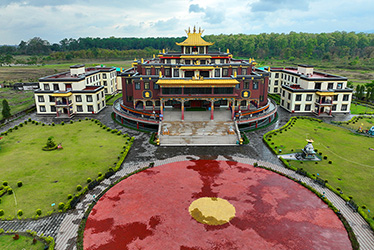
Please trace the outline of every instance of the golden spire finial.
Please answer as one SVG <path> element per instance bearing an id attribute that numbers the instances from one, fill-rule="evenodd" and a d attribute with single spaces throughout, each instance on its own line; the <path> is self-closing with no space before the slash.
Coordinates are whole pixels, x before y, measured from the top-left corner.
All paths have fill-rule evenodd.
<path id="1" fill-rule="evenodd" d="M 196 26 L 194 26 L 193 33 L 196 33 Z"/>
<path id="2" fill-rule="evenodd" d="M 141 59 L 141 63 L 143 64 L 144 63 L 144 59 L 142 57 Z"/>
<path id="3" fill-rule="evenodd" d="M 159 77 L 162 78 L 162 73 L 160 69 L 159 73 Z"/>
<path id="4" fill-rule="evenodd" d="M 227 54 L 229 54 L 230 53 L 228 48 L 227 50 Z"/>

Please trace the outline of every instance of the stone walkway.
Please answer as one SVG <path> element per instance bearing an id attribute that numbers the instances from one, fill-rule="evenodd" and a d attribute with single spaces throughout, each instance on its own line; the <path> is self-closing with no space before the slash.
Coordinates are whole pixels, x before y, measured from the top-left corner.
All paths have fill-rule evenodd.
<path id="1" fill-rule="evenodd" d="M 329 190 L 321 187 L 317 185 L 309 179 L 298 175 L 294 172 L 283 167 L 275 155 L 266 147 L 262 141 L 262 135 L 268 131 L 281 127 L 288 121 L 291 115 L 279 109 L 280 117 L 278 121 L 274 124 L 265 129 L 248 133 L 250 140 L 250 144 L 239 147 L 157 147 L 148 143 L 149 135 L 124 128 L 117 124 L 110 118 L 111 108 L 109 107 L 95 117 L 111 128 L 115 128 L 136 138 L 132 147 L 121 170 L 109 179 L 104 180 L 101 184 L 87 194 L 77 206 L 75 210 L 62 214 L 57 214 L 37 220 L 17 221 L 0 221 L 0 228 L 7 230 L 12 230 L 21 231 L 32 230 L 45 235 L 55 237 L 56 243 L 56 249 L 67 250 L 76 249 L 76 240 L 79 224 L 87 208 L 93 201 L 93 195 L 97 196 L 111 184 L 123 176 L 136 170 L 147 166 L 151 162 L 155 162 L 155 166 L 159 166 L 170 162 L 198 159 L 211 159 L 235 161 L 249 164 L 258 163 L 284 173 L 290 176 L 300 180 L 315 188 L 319 192 L 325 192 L 326 197 L 338 208 L 349 223 L 353 229 L 360 244 L 360 249 L 374 249 L 374 236 L 373 232 L 368 225 L 358 213 L 354 213 L 345 203 L 341 198 Z M 51 122 L 51 118 L 39 117 L 33 113 L 29 117 L 18 120 L 0 128 L 0 132 L 12 127 L 29 118 L 47 123 Z M 352 117 L 337 117 L 332 120 L 347 120 Z M 253 159 L 262 159 L 263 161 Z"/>

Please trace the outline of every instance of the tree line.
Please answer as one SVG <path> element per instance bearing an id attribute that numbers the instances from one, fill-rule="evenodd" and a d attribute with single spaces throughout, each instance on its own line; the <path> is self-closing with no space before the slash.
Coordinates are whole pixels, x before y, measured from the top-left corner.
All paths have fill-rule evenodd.
<path id="1" fill-rule="evenodd" d="M 350 58 L 374 58 L 374 34 L 370 33 L 338 32 L 328 33 L 301 33 L 291 32 L 287 34 L 272 33 L 268 34 L 264 33 L 255 35 L 235 34 L 226 35 L 222 34 L 218 35 L 208 35 L 203 38 L 209 42 L 214 42 L 210 49 L 214 51 L 229 49 L 235 56 L 246 57 L 251 57 L 263 59 L 288 59 L 292 58 L 329 59 L 349 57 Z M 50 59 L 65 57 L 64 59 L 70 59 L 78 56 L 84 58 L 112 56 L 116 58 L 137 54 L 136 51 L 143 51 L 139 54 L 148 55 L 165 48 L 170 51 L 179 51 L 180 48 L 174 43 L 183 41 L 186 37 L 131 38 L 118 38 L 114 37 L 104 38 L 92 38 L 88 37 L 75 39 L 71 38 L 66 38 L 57 43 L 50 44 L 47 40 L 44 40 L 39 37 L 35 37 L 26 42 L 22 40 L 18 46 L 0 46 L 0 62 L 5 63 L 12 61 L 12 56 L 17 55 L 50 56 Z M 133 51 L 124 53 L 122 51 L 132 50 Z"/>

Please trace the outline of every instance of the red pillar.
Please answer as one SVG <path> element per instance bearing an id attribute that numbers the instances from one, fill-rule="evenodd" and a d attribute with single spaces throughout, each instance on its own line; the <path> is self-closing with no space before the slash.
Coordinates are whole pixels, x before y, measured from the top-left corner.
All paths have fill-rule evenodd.
<path id="1" fill-rule="evenodd" d="M 271 116 L 269 116 L 269 124 L 271 121 Z"/>
<path id="2" fill-rule="evenodd" d="M 121 122 L 123 125 L 123 118 L 121 116 Z"/>
<path id="3" fill-rule="evenodd" d="M 211 120 L 214 120 L 214 102 L 215 101 L 211 100 Z"/>
<path id="4" fill-rule="evenodd" d="M 231 107 L 232 111 L 231 119 L 234 119 L 235 111 L 235 105 L 234 100 Z"/>
<path id="5" fill-rule="evenodd" d="M 114 113 L 114 120 L 116 117 L 116 113 Z"/>
<path id="6" fill-rule="evenodd" d="M 256 121 L 255 128 L 258 128 L 258 121 Z"/>
<path id="7" fill-rule="evenodd" d="M 139 129 L 139 122 L 137 122 L 137 129 Z"/>
<path id="8" fill-rule="evenodd" d="M 184 119 L 184 101 L 181 101 L 181 113 L 182 111 L 181 117 L 182 122 Z"/>

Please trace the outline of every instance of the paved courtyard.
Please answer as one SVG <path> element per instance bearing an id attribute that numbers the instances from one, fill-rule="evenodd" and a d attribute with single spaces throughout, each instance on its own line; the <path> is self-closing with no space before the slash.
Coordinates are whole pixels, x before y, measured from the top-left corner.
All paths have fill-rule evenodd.
<path id="1" fill-rule="evenodd" d="M 93 117 L 100 120 L 109 127 L 118 129 L 136 138 L 122 169 L 109 179 L 104 180 L 101 185 L 97 187 L 92 191 L 88 193 L 78 205 L 76 210 L 70 212 L 65 214 L 57 214 L 35 221 L 0 221 L 0 228 L 7 230 L 16 230 L 23 231 L 28 229 L 56 237 L 56 249 L 66 250 L 75 249 L 76 240 L 78 227 L 86 209 L 93 201 L 93 195 L 97 195 L 108 186 L 120 177 L 146 166 L 151 162 L 155 162 L 156 166 L 177 161 L 204 159 L 210 159 L 236 161 L 251 164 L 257 161 L 262 164 L 301 180 L 321 192 L 325 192 L 327 197 L 343 214 L 353 229 L 360 243 L 361 249 L 374 249 L 374 235 L 367 224 L 358 213 L 354 213 L 347 207 L 342 199 L 327 189 L 323 189 L 312 182 L 307 178 L 298 175 L 282 166 L 279 160 L 265 145 L 262 141 L 262 135 L 268 131 L 281 127 L 288 121 L 292 115 L 280 109 L 279 112 L 279 119 L 273 124 L 267 128 L 247 133 L 250 143 L 239 147 L 227 147 L 223 146 L 203 147 L 157 147 L 148 143 L 150 135 L 142 133 L 122 127 L 114 122 L 110 117 L 111 112 L 111 107 L 107 107 L 105 110 Z M 29 115 L 32 119 L 47 123 L 51 123 L 53 119 L 45 117 L 39 117 L 34 114 Z M 25 117 L 0 128 L 1 132 L 20 123 L 29 117 Z M 323 118 L 327 121 L 336 120 L 349 120 L 351 116 L 338 116 L 331 118 Z"/>

